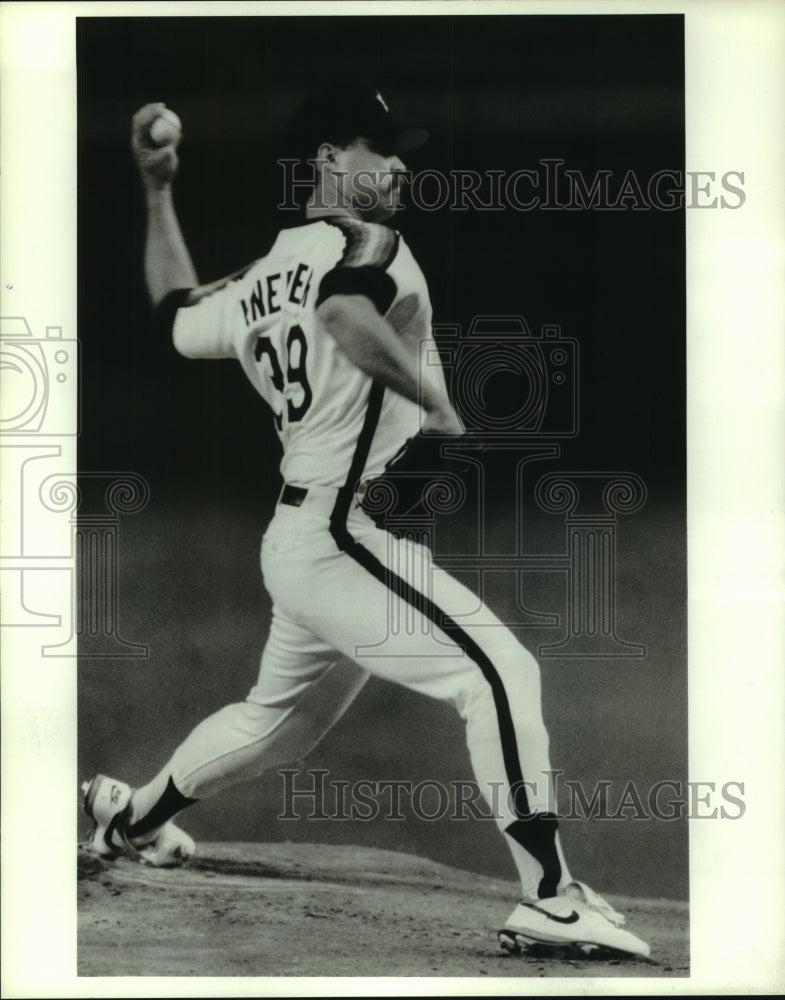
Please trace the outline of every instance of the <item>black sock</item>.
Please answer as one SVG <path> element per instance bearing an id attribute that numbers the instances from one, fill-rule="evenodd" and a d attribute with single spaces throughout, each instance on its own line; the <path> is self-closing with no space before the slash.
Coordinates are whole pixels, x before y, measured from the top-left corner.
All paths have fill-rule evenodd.
<path id="1" fill-rule="evenodd" d="M 161 826 L 168 820 L 188 806 L 199 800 L 181 795 L 170 776 L 165 790 L 148 814 L 125 829 L 126 836 L 131 839 L 139 837 Z"/>
<path id="2" fill-rule="evenodd" d="M 556 895 L 562 871 L 555 840 L 558 826 L 557 816 L 549 813 L 535 813 L 525 818 L 518 819 L 504 830 L 511 837 L 541 864 L 543 873 L 538 889 L 538 898 L 546 898 Z"/>

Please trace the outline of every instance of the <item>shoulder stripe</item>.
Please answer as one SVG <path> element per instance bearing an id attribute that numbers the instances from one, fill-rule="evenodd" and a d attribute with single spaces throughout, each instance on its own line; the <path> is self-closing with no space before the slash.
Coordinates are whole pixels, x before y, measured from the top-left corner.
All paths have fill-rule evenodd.
<path id="1" fill-rule="evenodd" d="M 187 298 L 182 305 L 186 307 L 195 305 L 211 295 L 220 291 L 230 284 L 241 279 L 259 262 L 255 261 L 238 270 L 210 284 L 196 287 L 191 289 Z"/>
<path id="2" fill-rule="evenodd" d="M 377 223 L 368 223 L 349 218 L 332 218 L 324 220 L 340 229 L 345 237 L 345 244 L 342 257 L 337 266 L 356 267 L 378 267 L 386 270 L 392 262 L 398 250 L 399 234 L 388 227 Z"/>

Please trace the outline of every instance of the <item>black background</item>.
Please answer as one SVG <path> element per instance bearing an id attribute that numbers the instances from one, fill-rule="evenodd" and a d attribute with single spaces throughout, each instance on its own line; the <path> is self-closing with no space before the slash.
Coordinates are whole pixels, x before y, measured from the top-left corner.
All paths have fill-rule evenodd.
<path id="1" fill-rule="evenodd" d="M 514 171 L 557 156 L 590 179 L 598 169 L 612 170 L 616 183 L 631 169 L 645 182 L 657 171 L 684 167 L 683 21 L 680 16 L 619 16 L 183 18 L 88 18 L 78 20 L 79 130 L 79 337 L 82 347 L 80 471 L 133 470 L 149 480 L 151 505 L 121 526 L 121 629 L 151 650 L 144 663 L 84 659 L 80 669 L 80 766 L 144 781 L 203 713 L 243 697 L 253 681 L 270 609 L 257 572 L 258 541 L 279 488 L 277 442 L 267 410 L 232 362 L 188 362 L 155 334 L 141 276 L 145 209 L 129 148 L 129 118 L 142 104 L 159 99 L 179 113 L 185 127 L 175 201 L 201 281 L 211 281 L 263 254 L 277 230 L 294 217 L 275 208 L 283 196 L 279 137 L 296 102 L 340 73 L 371 79 L 397 114 L 430 128 L 432 141 L 406 161 L 411 169 Z M 556 764 L 582 780 L 683 780 L 686 775 L 685 309 L 684 211 L 421 212 L 409 206 L 396 221 L 428 279 L 435 322 L 467 325 L 478 314 L 523 314 L 533 331 L 551 322 L 580 342 L 580 433 L 549 469 L 628 470 L 643 478 L 649 495 L 641 513 L 619 519 L 619 631 L 648 647 L 646 660 L 546 661 L 543 698 Z M 324 763 L 336 776 L 468 777 L 460 728 L 448 709 L 374 681 L 308 763 Z M 489 846 L 487 830 L 426 826 L 275 824 L 278 786 L 272 777 L 196 807 L 188 829 L 213 839 L 348 839 L 417 851 L 480 870 L 512 874 L 500 843 Z M 686 823 L 602 823 L 564 833 L 574 866 L 603 890 L 684 897 L 687 883 Z M 528 605 L 551 611 L 563 600 L 563 583 L 538 576 Z M 503 535 L 516 513 L 500 477 L 497 502 L 488 513 Z M 531 548 L 557 549 L 564 530 L 557 518 L 551 537 L 531 539 Z M 520 632 L 530 649 L 554 635 Z M 502 613 L 510 600 L 500 580 L 494 606 Z M 515 391 L 501 379 L 497 393 Z"/>

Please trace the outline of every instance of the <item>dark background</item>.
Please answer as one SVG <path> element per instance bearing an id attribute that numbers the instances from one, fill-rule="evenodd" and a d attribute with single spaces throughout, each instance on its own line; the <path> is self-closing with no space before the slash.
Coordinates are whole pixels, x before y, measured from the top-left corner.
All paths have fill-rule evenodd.
<path id="1" fill-rule="evenodd" d="M 146 477 L 152 494 L 147 509 L 122 521 L 120 536 L 120 629 L 124 637 L 150 647 L 146 660 L 83 658 L 79 668 L 80 772 L 100 771 L 143 782 L 203 715 L 245 695 L 253 681 L 270 617 L 258 569 L 258 544 L 279 489 L 277 441 L 267 409 L 232 362 L 188 362 L 155 334 L 142 283 L 144 207 L 129 148 L 129 118 L 142 104 L 159 99 L 178 112 L 185 126 L 175 201 L 201 280 L 211 281 L 265 253 L 277 229 L 295 220 L 281 210 L 280 134 L 296 102 L 339 72 L 374 80 L 396 113 L 431 128 L 432 142 L 406 161 L 409 168 L 514 170 L 557 156 L 590 179 L 598 169 L 612 170 L 617 184 L 631 168 L 645 181 L 659 169 L 684 169 L 683 18 L 659 16 L 373 17 L 79 19 L 78 26 L 79 120 L 79 336 L 83 349 L 80 471 L 129 470 Z M 687 779 L 684 213 L 657 211 L 424 212 L 408 207 L 397 221 L 428 279 L 436 322 L 466 325 L 478 314 L 523 314 L 534 332 L 551 322 L 580 342 L 580 434 L 530 475 L 559 470 L 631 471 L 647 483 L 647 505 L 618 523 L 618 624 L 621 637 L 647 646 L 645 659 L 543 660 L 544 705 L 555 765 L 582 782 L 636 780 L 644 794 L 655 781 Z M 332 778 L 452 779 L 470 776 L 460 725 L 450 709 L 372 679 L 352 709 L 306 763 L 330 768 Z M 504 847 L 485 823 L 279 823 L 281 779 L 271 775 L 195 807 L 184 823 L 199 839 L 328 840 L 392 846 L 482 871 L 513 875 Z M 564 824 L 564 839 L 573 870 L 601 890 L 680 898 L 687 895 L 687 822 L 627 821 Z M 498 489 L 485 515 L 500 551 L 509 551 L 518 514 L 506 470 L 498 469 Z M 529 499 L 522 512 L 527 552 L 564 550 L 564 518 L 536 516 Z M 565 612 L 564 578 L 531 573 L 525 604 L 541 612 Z M 516 620 L 514 584 L 499 573 L 486 596 L 498 614 Z M 560 637 L 551 629 L 527 628 L 517 634 L 533 650 Z M 516 390 L 500 378 L 497 399 Z"/>

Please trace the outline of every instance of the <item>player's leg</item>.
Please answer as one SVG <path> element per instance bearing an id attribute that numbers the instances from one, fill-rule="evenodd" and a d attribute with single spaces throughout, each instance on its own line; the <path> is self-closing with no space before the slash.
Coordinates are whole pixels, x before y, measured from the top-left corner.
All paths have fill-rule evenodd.
<path id="1" fill-rule="evenodd" d="M 514 858 L 527 897 L 550 896 L 570 878 L 558 845 L 547 732 L 541 710 L 539 667 L 532 656 L 469 589 L 433 565 L 427 548 L 398 540 L 380 530 L 360 511 L 348 514 L 347 529 L 352 540 L 341 547 L 319 524 L 314 511 L 292 509 L 285 518 L 299 527 L 300 536 L 312 536 L 307 546 L 283 549 L 280 556 L 269 543 L 262 554 L 266 583 L 289 616 L 370 672 L 424 694 L 453 703 L 466 723 L 467 743 L 479 789 L 494 811 Z"/>
<path id="2" fill-rule="evenodd" d="M 348 515 L 345 532 L 333 532 L 331 550 L 327 538 L 317 560 L 301 565 L 294 551 L 283 563 L 268 555 L 264 576 L 275 584 L 277 597 L 291 616 L 373 674 L 454 704 L 466 724 L 467 742 L 477 783 L 494 812 L 518 868 L 524 900 L 507 923 L 512 944 L 522 939 L 565 944 L 587 943 L 646 955 L 648 946 L 616 925 L 623 919 L 584 885 L 572 882 L 559 845 L 547 733 L 541 711 L 539 667 L 534 659 L 478 598 L 453 578 L 433 566 L 426 548 L 397 540 L 377 529 L 359 512 Z M 308 516 L 302 517 L 303 532 L 307 531 Z M 312 600 L 301 601 L 306 587 Z"/>
<path id="3" fill-rule="evenodd" d="M 461 662 L 421 661 L 413 670 L 410 656 L 392 668 L 410 686 L 453 702 L 466 723 L 467 742 L 475 774 L 481 791 L 502 780 L 500 796 L 488 795 L 521 878 L 523 902 L 516 907 L 500 935 L 501 943 L 512 950 L 533 943 L 608 949 L 641 956 L 650 954 L 647 944 L 621 927 L 625 918 L 582 882 L 575 882 L 568 871 L 558 838 L 555 800 L 547 734 L 541 710 L 540 673 L 536 660 L 473 593 L 433 565 L 428 549 L 373 531 L 360 514 L 348 517 L 347 528 L 354 545 L 343 538 L 346 553 L 388 590 L 388 638 L 418 633 L 454 642 L 461 650 Z M 372 667 L 367 641 L 359 662 L 375 673 L 387 674 L 389 667 Z"/>
<path id="4" fill-rule="evenodd" d="M 357 664 L 337 658 L 335 651 L 275 610 L 269 638 L 263 653 L 258 680 L 245 702 L 228 705 L 201 722 L 175 751 L 171 759 L 151 781 L 132 792 L 128 785 L 99 776 L 88 791 L 86 804 L 96 820 L 97 832 L 93 846 L 102 853 L 112 853 L 129 843 L 154 863 L 167 863 L 174 851 L 186 856 L 194 851 L 191 840 L 168 821 L 184 808 L 231 785 L 306 755 L 345 712 L 369 676 Z"/>

